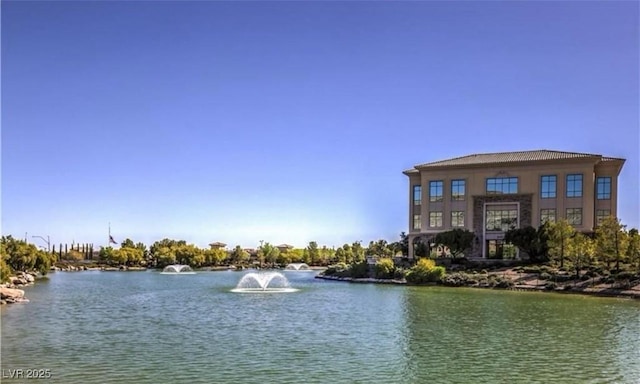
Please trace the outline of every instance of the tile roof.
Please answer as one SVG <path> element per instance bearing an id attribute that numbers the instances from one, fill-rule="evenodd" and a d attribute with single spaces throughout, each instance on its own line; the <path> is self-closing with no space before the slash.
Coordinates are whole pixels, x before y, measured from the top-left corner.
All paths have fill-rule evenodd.
<path id="1" fill-rule="evenodd" d="M 529 151 L 521 151 L 494 153 L 475 154 L 443 160 L 420 164 L 413 169 L 404 172 L 410 174 L 417 173 L 418 169 L 439 167 L 458 166 L 488 165 L 510 163 L 533 162 L 549 160 L 558 160 L 590 158 L 597 160 L 604 161 L 625 160 L 615 158 L 607 157 L 597 154 L 558 151 L 550 150 L 531 150 Z"/>

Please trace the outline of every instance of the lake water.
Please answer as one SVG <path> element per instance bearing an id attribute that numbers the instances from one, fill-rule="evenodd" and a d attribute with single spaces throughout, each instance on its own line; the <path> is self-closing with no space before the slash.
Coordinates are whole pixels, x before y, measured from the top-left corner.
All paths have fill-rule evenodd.
<path id="1" fill-rule="evenodd" d="M 314 279 L 314 272 L 283 272 L 297 293 L 230 293 L 246 272 L 204 272 L 192 275 L 164 275 L 157 272 L 109 272 L 90 271 L 74 273 L 57 272 L 25 290 L 29 303 L 2 306 L 2 374 L 6 377 L 15 369 L 51 369 L 53 383 L 472 383 L 640 383 L 640 301 L 555 294 L 449 288 L 352 284 Z"/>

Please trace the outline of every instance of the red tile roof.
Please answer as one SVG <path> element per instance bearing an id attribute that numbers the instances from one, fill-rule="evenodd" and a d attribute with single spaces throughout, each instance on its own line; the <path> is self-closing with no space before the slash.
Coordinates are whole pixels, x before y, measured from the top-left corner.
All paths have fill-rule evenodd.
<path id="1" fill-rule="evenodd" d="M 583 153 L 548 150 L 532 150 L 528 151 L 522 151 L 491 153 L 475 154 L 416 165 L 415 168 L 405 171 L 405 174 L 410 174 L 417 173 L 419 169 L 456 166 L 466 166 L 503 164 L 512 163 L 535 162 L 553 160 L 582 159 L 586 159 L 590 158 L 597 161 L 625 161 L 623 159 L 608 157 L 604 157 L 598 154 Z"/>

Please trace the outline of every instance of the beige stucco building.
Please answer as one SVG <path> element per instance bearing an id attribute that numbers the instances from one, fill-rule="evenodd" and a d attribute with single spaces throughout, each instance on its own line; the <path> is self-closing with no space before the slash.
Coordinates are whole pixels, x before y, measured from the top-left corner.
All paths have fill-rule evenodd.
<path id="1" fill-rule="evenodd" d="M 414 256 L 414 242 L 418 239 L 429 242 L 437 233 L 457 228 L 471 230 L 476 236 L 470 257 L 501 258 L 516 249 L 503 242 L 505 232 L 510 229 L 530 226 L 537 227 L 545 221 L 566 218 L 578 231 L 591 232 L 599 220 L 610 215 L 617 216 L 617 202 L 618 176 L 626 159 L 607 157 L 602 155 L 544 150 L 477 154 L 421 164 L 403 172 L 409 179 L 409 258 Z"/>

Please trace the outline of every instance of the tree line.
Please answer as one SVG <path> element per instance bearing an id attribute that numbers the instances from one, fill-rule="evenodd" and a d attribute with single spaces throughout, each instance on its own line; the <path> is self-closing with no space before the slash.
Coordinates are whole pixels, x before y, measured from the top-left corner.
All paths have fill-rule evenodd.
<path id="1" fill-rule="evenodd" d="M 596 267 L 601 267 L 618 272 L 624 269 L 631 269 L 640 272 L 640 236 L 637 229 L 627 229 L 618 218 L 609 216 L 601 221 L 594 232 L 588 233 L 579 232 L 564 219 L 553 222 L 548 222 L 536 229 L 531 227 L 511 230 L 505 234 L 505 241 L 512 243 L 522 251 L 527 253 L 532 261 L 541 263 L 550 262 L 560 268 L 570 268 L 574 270 L 579 278 L 581 270 Z"/>
<path id="2" fill-rule="evenodd" d="M 165 239 L 154 242 L 148 249 L 142 242 L 135 243 L 130 239 L 125 239 L 118 249 L 111 247 L 102 247 L 99 253 L 99 260 L 110 265 L 142 266 L 162 268 L 172 264 L 184 264 L 197 268 L 230 265 L 242 266 L 255 265 L 262 267 L 276 267 L 299 262 L 314 266 L 325 266 L 337 263 L 358 263 L 365 260 L 365 255 L 376 255 L 385 257 L 406 254 L 407 247 L 402 241 L 390 243 L 385 240 L 371 241 L 368 247 L 364 247 L 360 242 L 346 243 L 337 248 L 321 246 L 316 242 L 311 240 L 305 248 L 279 248 L 268 242 L 262 243 L 253 253 L 249 253 L 239 245 L 229 250 L 212 247 L 208 249 L 199 247 L 182 240 Z"/>

